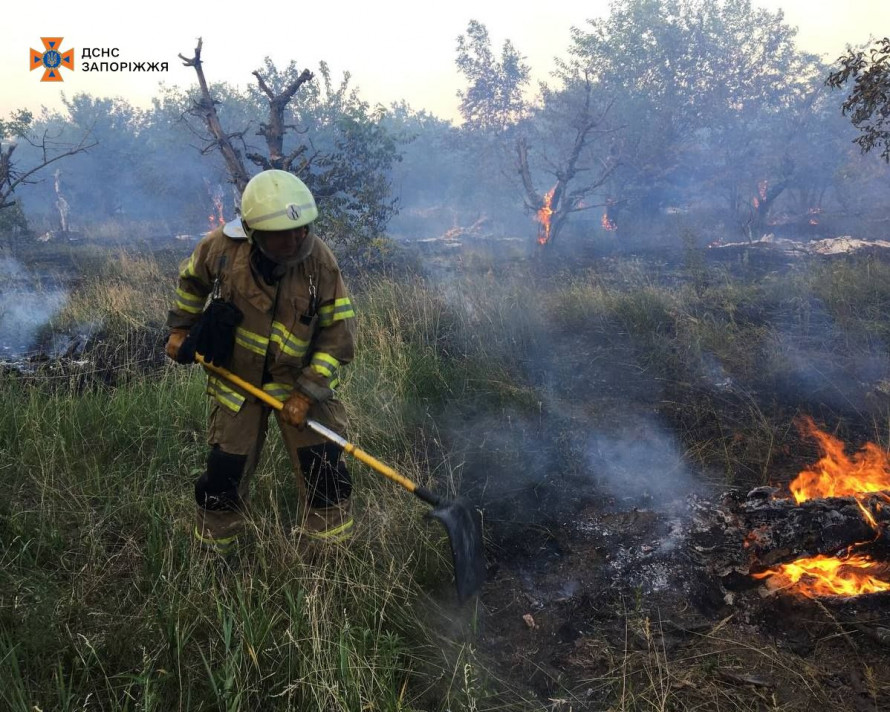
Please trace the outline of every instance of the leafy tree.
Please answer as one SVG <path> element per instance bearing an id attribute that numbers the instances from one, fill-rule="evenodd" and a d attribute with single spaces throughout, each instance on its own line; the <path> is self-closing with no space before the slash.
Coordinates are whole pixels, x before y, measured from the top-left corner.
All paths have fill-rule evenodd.
<path id="1" fill-rule="evenodd" d="M 405 101 L 392 104 L 383 120 L 383 124 L 400 146 L 401 160 L 392 167 L 391 174 L 393 186 L 399 198 L 400 205 L 440 205 L 456 195 L 462 174 L 466 171 L 466 163 L 454 149 L 457 130 L 449 121 L 439 118 L 424 110 L 415 111 Z"/>
<path id="2" fill-rule="evenodd" d="M 299 155 L 298 173 L 320 202 L 319 228 L 332 243 L 346 246 L 364 244 L 382 235 L 390 219 L 397 211 L 397 200 L 391 197 L 390 175 L 393 165 L 401 159 L 398 137 L 386 127 L 387 111 L 382 107 L 373 108 L 359 97 L 358 92 L 350 83 L 352 77 L 346 72 L 339 83 L 334 82 L 327 63 L 321 62 L 318 71 L 321 83 L 313 82 L 308 91 L 299 94 L 291 104 L 287 122 L 299 128 L 288 135 L 288 155 Z M 277 81 L 284 82 L 297 71 L 293 63 Z M 275 66 L 267 59 L 265 75 L 272 76 Z"/>
<path id="3" fill-rule="evenodd" d="M 101 150 L 93 152 L 78 163 L 67 176 L 66 185 L 80 214 L 95 219 L 128 216 L 135 219 L 144 219 L 150 215 L 139 188 L 145 148 L 141 143 L 140 136 L 145 117 L 145 113 L 122 98 L 101 98 L 79 93 L 71 98 L 62 98 L 68 114 L 65 118 L 67 131 L 90 130 L 101 142 Z"/>
<path id="4" fill-rule="evenodd" d="M 467 177 L 465 193 L 462 197 L 462 220 L 468 224 L 490 217 L 490 213 L 515 214 L 521 212 L 521 204 L 516 198 L 524 194 L 516 169 L 516 142 L 521 135 L 523 122 L 530 115 L 530 107 L 525 99 L 530 77 L 530 68 L 509 39 L 504 42 L 499 55 L 493 50 L 487 28 L 476 20 L 468 22 L 467 33 L 457 38 L 456 65 L 467 81 L 467 89 L 458 93 L 463 124 L 452 138 L 452 146 L 471 170 Z"/>
<path id="5" fill-rule="evenodd" d="M 475 20 L 470 20 L 466 34 L 458 37 L 456 65 L 468 82 L 468 89 L 457 94 L 461 100 L 460 111 L 466 127 L 470 130 L 486 133 L 499 133 L 510 130 L 523 116 L 525 109 L 523 93 L 529 82 L 530 69 L 509 39 L 504 42 L 499 60 L 493 53 L 487 27 Z"/>
<path id="6" fill-rule="evenodd" d="M 6 209 L 0 210 L 0 247 L 14 255 L 19 244 L 30 235 L 29 226 L 21 205 L 21 201 L 17 199 Z"/>
<path id="7" fill-rule="evenodd" d="M 669 207 L 687 203 L 708 184 L 722 197 L 733 216 L 750 235 L 761 230 L 774 203 L 794 181 L 797 165 L 789 150 L 790 141 L 805 119 L 819 68 L 815 58 L 795 49 L 794 33 L 781 14 L 753 8 L 750 0 L 615 0 L 607 17 L 588 21 L 584 29 L 573 28 L 568 58 L 558 62 L 553 86 L 543 85 L 533 106 L 522 105 L 517 73 L 506 72 L 509 43 L 500 62 L 494 57 L 485 27 L 471 22 L 466 38 L 459 40 L 458 65 L 469 80 L 469 89 L 461 95 L 466 129 L 493 139 L 501 147 L 500 164 L 505 167 L 504 146 L 512 146 L 513 164 L 527 208 L 550 215 L 551 240 L 574 212 L 604 207 L 603 227 L 621 227 L 625 214 L 653 218 Z"/>
<path id="8" fill-rule="evenodd" d="M 94 237 L 126 239 L 200 232 L 207 229 L 210 216 L 218 217 L 215 201 L 220 195 L 229 206 L 233 204 L 225 194 L 226 176 L 220 161 L 203 159 L 193 146 L 198 141 L 181 119 L 189 103 L 186 95 L 174 89 L 165 89 L 154 99 L 152 108 L 140 109 L 119 98 L 93 96 L 82 93 L 64 99 L 65 111 L 45 113 L 34 120 L 35 131 L 47 132 L 62 141 L 70 141 L 87 127 L 98 145 L 94 150 L 66 159 L 57 180 L 33 186 L 21 196 L 28 215 L 56 219 L 54 206 L 59 198 L 54 191 L 56 181 L 70 208 L 71 224 Z M 36 148 L 23 144 L 23 158 L 37 160 Z M 231 219 L 235 211 L 230 206 L 225 215 Z"/>
<path id="9" fill-rule="evenodd" d="M 798 52 L 793 41 L 795 31 L 784 22 L 783 13 L 754 8 L 749 0 L 615 0 L 608 17 L 589 21 L 586 29 L 573 29 L 571 60 L 563 65 L 563 74 L 582 66 L 615 98 L 615 111 L 624 127 L 617 145 L 619 166 L 610 182 L 611 199 L 618 208 L 653 216 L 665 208 L 686 201 L 702 179 L 722 183 L 731 204 L 757 197 L 761 184 L 773 185 L 767 201 L 759 201 L 758 220 L 781 192 L 793 167 L 781 149 L 770 165 L 761 165 L 755 182 L 747 174 L 753 156 L 764 157 L 770 153 L 757 151 L 767 138 L 780 147 L 788 137 L 780 117 L 803 106 L 817 68 L 814 57 Z"/>
<path id="10" fill-rule="evenodd" d="M 488 187 L 501 178 L 486 177 L 478 156 L 470 153 L 469 141 L 478 137 L 424 110 L 416 111 L 403 101 L 390 106 L 385 119 L 386 128 L 396 137 L 400 146 L 401 160 L 391 168 L 391 183 L 399 201 L 399 214 L 389 227 L 399 234 L 414 236 L 439 235 L 465 226 L 484 227 L 492 207 Z M 510 207 L 515 211 L 515 201 Z"/>
<path id="11" fill-rule="evenodd" d="M 140 188 L 143 199 L 151 203 L 158 216 L 166 217 L 178 233 L 212 226 L 221 219 L 231 219 L 235 216 L 236 193 L 228 183 L 228 176 L 222 161 L 217 154 L 201 156 L 199 140 L 183 118 L 191 103 L 188 95 L 177 87 L 166 87 L 153 101 L 153 106 L 144 116 L 139 133 L 139 142 L 143 151 L 139 171 Z M 232 112 L 244 113 L 243 102 L 230 88 L 221 87 L 216 90 L 217 95 L 224 98 L 225 113 Z"/>
<path id="12" fill-rule="evenodd" d="M 864 153 L 881 146 L 881 158 L 890 163 L 890 38 L 885 37 L 868 50 L 867 56 L 864 49 L 850 50 L 838 59 L 839 68 L 829 74 L 826 83 L 833 88 L 841 88 L 852 79 L 852 88 L 842 108 L 843 115 L 849 115 L 852 123 L 862 134 L 854 140 Z"/>

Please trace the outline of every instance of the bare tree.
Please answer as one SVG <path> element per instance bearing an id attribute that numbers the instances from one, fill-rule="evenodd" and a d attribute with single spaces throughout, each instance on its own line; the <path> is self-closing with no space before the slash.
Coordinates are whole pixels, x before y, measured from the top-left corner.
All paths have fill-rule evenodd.
<path id="1" fill-rule="evenodd" d="M 38 135 L 31 130 L 33 118 L 30 112 L 22 110 L 13 113 L 11 119 L 5 122 L 0 119 L 0 139 L 6 139 L 0 146 L 0 210 L 14 206 L 12 195 L 19 186 L 36 182 L 33 177 L 45 167 L 62 159 L 85 151 L 97 145 L 97 141 L 90 139 L 91 133 L 87 130 L 75 143 L 59 141 L 59 137 L 50 134 L 49 130 L 44 130 Z M 26 167 L 19 166 L 13 158 L 20 139 L 39 151 L 39 156 L 33 165 Z"/>
<path id="2" fill-rule="evenodd" d="M 542 85 L 540 100 L 530 105 L 522 96 L 531 71 L 510 41 L 505 42 L 500 58 L 494 56 L 486 26 L 471 20 L 466 35 L 458 38 L 457 65 L 468 81 L 468 88 L 460 93 L 464 137 L 480 163 L 487 158 L 507 174 L 512 188 L 518 190 L 527 209 L 535 213 L 541 226 L 537 240 L 543 245 L 551 244 L 563 229 L 571 214 L 605 205 L 592 199 L 614 170 L 617 163 L 610 154 L 598 155 L 594 147 L 604 135 L 614 130 L 606 126 L 605 120 L 611 108 L 612 101 L 599 102 L 595 99 L 596 85 L 588 72 L 576 71 L 565 77 L 563 86 L 558 92 Z M 550 174 L 555 182 L 546 193 L 534 187 L 542 174 Z"/>
<path id="3" fill-rule="evenodd" d="M 314 76 L 307 68 L 281 92 L 276 94 L 268 85 L 258 69 L 252 73 L 256 78 L 260 89 L 269 101 L 269 122 L 261 124 L 258 133 L 265 138 L 268 149 L 268 159 L 259 154 L 252 153 L 248 154 L 249 158 L 264 169 L 275 168 L 290 171 L 294 168 L 294 162 L 308 151 L 306 144 L 301 144 L 286 156 L 283 155 L 283 144 L 286 131 L 297 127 L 285 123 L 285 112 L 287 105 L 303 84 L 312 80 Z"/>
<path id="4" fill-rule="evenodd" d="M 301 144 L 287 156 L 283 155 L 284 136 L 288 130 L 297 128 L 285 122 L 285 111 L 288 104 L 303 84 L 312 80 L 314 76 L 309 70 L 305 70 L 278 94 L 273 91 L 258 69 L 252 73 L 256 78 L 260 89 L 269 101 L 269 117 L 267 122 L 261 124 L 257 133 L 265 138 L 269 156 L 245 150 L 245 157 L 264 170 L 272 168 L 292 171 L 295 161 L 306 153 L 307 147 Z M 201 58 L 202 42 L 200 37 L 193 57 L 189 58 L 179 55 L 185 66 L 193 67 L 197 73 L 201 98 L 195 101 L 192 112 L 203 119 L 213 139 L 204 149 L 204 154 L 218 148 L 224 159 L 232 181 L 241 193 L 250 177 L 242 159 L 242 153 L 234 145 L 234 139 L 243 139 L 244 132 L 227 133 L 223 128 L 216 110 L 217 101 L 213 99 L 203 71 Z"/>
<path id="5" fill-rule="evenodd" d="M 305 181 L 317 199 L 326 201 L 318 226 L 328 240 L 345 246 L 357 246 L 380 235 L 389 219 L 396 212 L 396 200 L 391 198 L 389 172 L 393 162 L 398 159 L 396 140 L 381 123 L 385 110 L 370 111 L 368 105 L 358 98 L 357 91 L 348 86 L 348 72 L 337 89 L 333 89 L 327 65 L 321 61 L 319 71 L 324 85 L 317 89 L 313 83 L 315 75 L 307 69 L 300 71 L 293 62 L 282 73 L 267 58 L 264 69 L 253 72 L 259 91 L 245 96 L 250 111 L 265 99 L 268 104 L 267 120 L 260 122 L 256 135 L 263 137 L 266 148 L 264 153 L 250 147 L 246 138 L 247 126 L 238 132 L 226 132 L 217 112 L 218 101 L 212 95 L 201 64 L 202 41 L 199 39 L 193 57 L 179 55 L 185 65 L 195 68 L 199 81 L 199 97 L 187 113 L 200 117 L 209 133 L 201 137 L 205 140 L 203 154 L 218 149 L 222 153 L 231 180 L 240 195 L 250 178 L 247 160 L 262 170 L 281 169 L 293 173 Z M 236 95 L 236 102 L 244 101 L 245 95 Z M 299 134 L 296 141 L 288 141 L 292 134 Z"/>
<path id="6" fill-rule="evenodd" d="M 248 182 L 250 177 L 244 165 L 241 153 L 233 144 L 233 139 L 241 137 L 243 133 L 226 133 L 223 129 L 216 110 L 217 102 L 212 97 L 204 74 L 201 56 L 203 41 L 199 38 L 193 57 L 189 58 L 179 54 L 185 66 L 193 67 L 197 74 L 201 97 L 194 102 L 192 109 L 193 114 L 203 119 L 213 139 L 201 152 L 207 154 L 215 149 L 219 150 L 223 157 L 232 182 L 236 185 L 240 194 Z"/>

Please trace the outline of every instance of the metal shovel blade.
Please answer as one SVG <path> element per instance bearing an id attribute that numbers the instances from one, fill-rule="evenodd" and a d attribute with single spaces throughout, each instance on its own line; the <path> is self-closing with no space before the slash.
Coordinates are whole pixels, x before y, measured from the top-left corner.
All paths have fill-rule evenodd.
<path id="1" fill-rule="evenodd" d="M 485 579 L 485 564 L 483 552 L 482 527 L 480 513 L 461 498 L 442 504 L 429 512 L 427 516 L 437 519 L 446 529 L 452 550 L 455 581 L 458 597 L 461 604 L 480 591 Z"/>

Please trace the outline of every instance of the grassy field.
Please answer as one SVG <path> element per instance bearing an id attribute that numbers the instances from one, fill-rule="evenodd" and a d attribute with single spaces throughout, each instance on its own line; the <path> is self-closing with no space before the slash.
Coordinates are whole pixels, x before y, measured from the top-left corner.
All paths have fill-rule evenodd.
<path id="1" fill-rule="evenodd" d="M 449 553 L 441 529 L 424 521 L 422 504 L 367 469 L 355 465 L 360 526 L 354 542 L 311 564 L 302 561 L 286 524 L 293 519 L 297 490 L 277 436 L 269 439 L 252 494 L 252 537 L 231 561 L 202 552 L 189 536 L 193 513 L 192 482 L 204 467 L 206 401 L 200 369 L 165 365 L 159 356 L 174 267 L 153 258 L 121 253 L 96 266 L 80 281 L 55 328 L 99 319 L 104 337 L 84 367 L 0 375 L 0 547 L 0 707 L 12 710 L 432 710 L 541 709 L 543 704 L 478 650 L 477 628 L 485 603 L 458 608 L 451 590 Z M 445 421 L 563 413 L 594 377 L 609 381 L 628 363 L 640 379 L 659 384 L 659 404 L 684 446 L 684 457 L 706 480 L 737 488 L 770 482 L 793 439 L 789 419 L 803 408 L 832 419 L 839 431 L 889 444 L 890 422 L 884 367 L 890 334 L 890 268 L 878 258 L 847 258 L 755 273 L 746 262 L 707 264 L 690 255 L 672 266 L 618 258 L 585 268 L 477 263 L 435 285 L 419 277 L 353 279 L 360 325 L 358 357 L 345 376 L 342 392 L 350 414 L 351 435 L 365 448 L 410 477 L 448 495 L 470 489 L 485 503 L 486 481 L 465 479 L 463 454 L 451 451 Z M 617 402 L 640 406 L 624 382 L 588 396 L 582 413 L 563 418 L 552 437 L 572 440 L 580 420 L 613 420 Z M 630 695 L 620 672 L 629 659 L 617 651 L 609 678 L 617 710 L 684 709 L 681 697 Z M 641 665 L 667 665 L 662 650 Z M 524 458 L 520 441 L 512 457 Z"/>
<path id="2" fill-rule="evenodd" d="M 234 560 L 225 562 L 196 548 L 189 533 L 194 520 L 190 484 L 203 468 L 206 407 L 202 375 L 197 368 L 155 367 L 148 347 L 158 348 L 170 279 L 153 260 L 120 255 L 83 283 L 57 321 L 60 328 L 78 320 L 104 318 L 106 339 L 93 355 L 100 361 L 80 370 L 25 378 L 7 373 L 0 387 L 6 408 L 0 418 L 3 487 L 2 532 L 0 695 L 6 709 L 136 709 L 412 709 L 428 684 L 408 685 L 443 663 L 439 642 L 425 630 L 430 609 L 442 607 L 421 591 L 447 587 L 450 565 L 440 531 L 422 522 L 422 508 L 407 494 L 365 472 L 360 475 L 360 529 L 355 542 L 311 566 L 301 560 L 287 529 L 298 493 L 278 439 L 272 437 L 256 481 L 253 504 L 255 534 Z M 384 453 L 407 474 L 429 485 L 429 475 L 415 455 L 409 406 L 419 397 L 441 397 L 457 366 L 437 352 L 437 323 L 432 300 L 409 314 L 410 294 L 383 287 L 365 297 L 364 357 L 352 372 L 347 390 L 367 400 L 350 401 L 350 410 L 369 409 L 359 424 L 365 447 Z M 473 611 L 460 611 L 459 626 L 471 626 Z"/>

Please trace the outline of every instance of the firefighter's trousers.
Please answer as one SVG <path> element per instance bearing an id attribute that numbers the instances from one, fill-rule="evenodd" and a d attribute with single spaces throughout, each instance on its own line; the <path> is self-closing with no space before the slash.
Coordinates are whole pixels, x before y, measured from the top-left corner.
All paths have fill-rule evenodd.
<path id="1" fill-rule="evenodd" d="M 248 399 L 237 413 L 215 401 L 211 405 L 208 439 L 210 449 L 206 471 L 195 483 L 197 510 L 196 538 L 224 552 L 228 549 L 243 528 L 251 477 L 256 469 L 265 440 L 271 408 Z M 351 479 L 340 448 L 308 429 L 300 430 L 283 422 L 276 410 L 275 415 L 303 497 L 302 508 L 302 524 L 320 538 L 345 539 L 351 531 L 352 519 L 349 510 Z M 345 414 L 342 404 L 335 399 L 312 406 L 309 417 L 338 432 L 345 432 Z"/>

